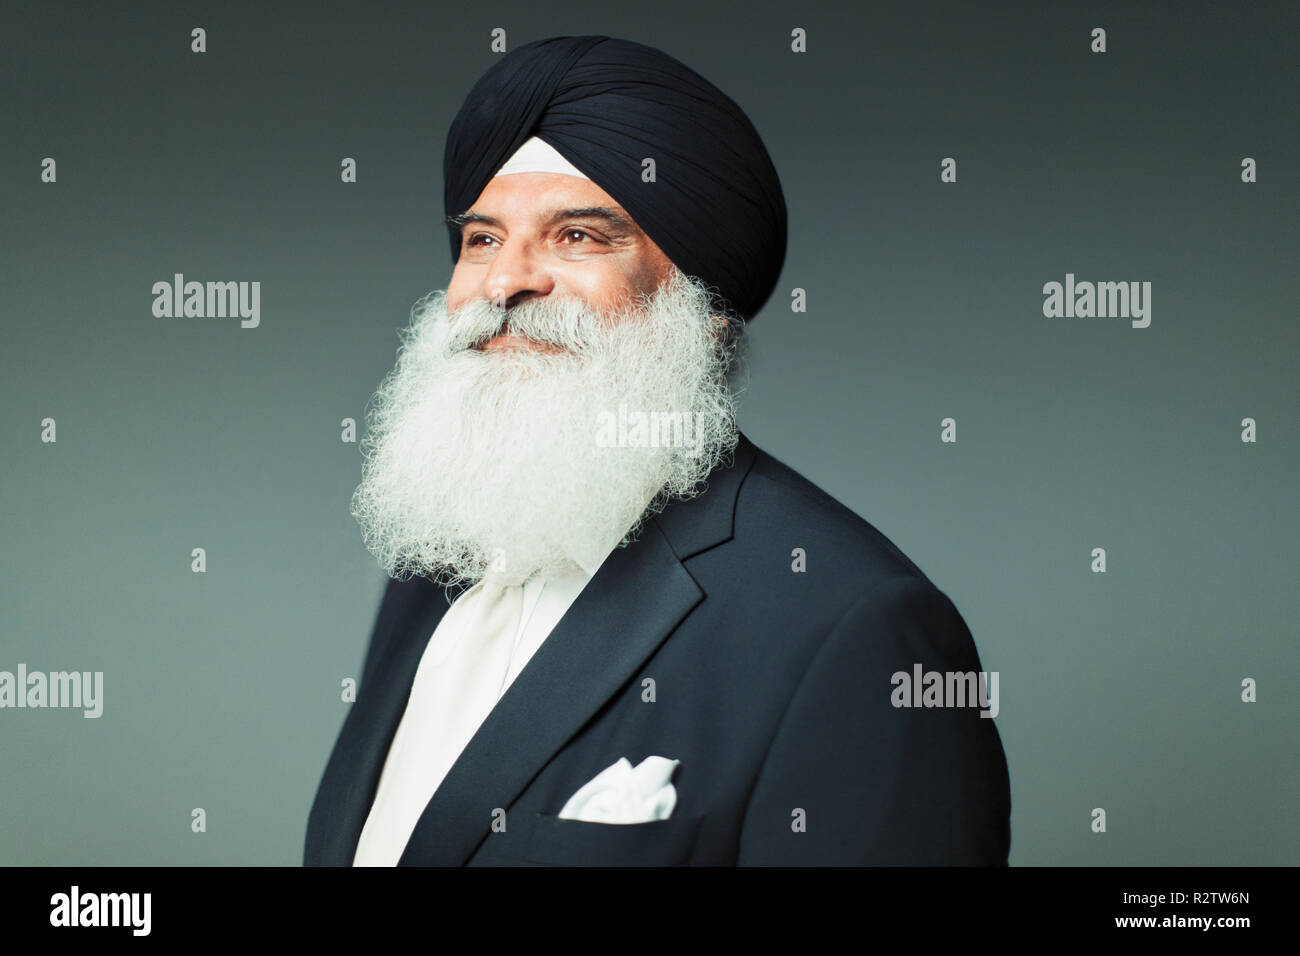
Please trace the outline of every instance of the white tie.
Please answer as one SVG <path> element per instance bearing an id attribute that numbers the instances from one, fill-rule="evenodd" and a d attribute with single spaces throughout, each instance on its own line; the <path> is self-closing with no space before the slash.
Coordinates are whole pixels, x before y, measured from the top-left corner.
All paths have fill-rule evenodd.
<path id="1" fill-rule="evenodd" d="M 397 864 L 429 799 L 502 694 L 522 618 L 523 586 L 490 574 L 459 597 L 444 615 L 421 657 L 406 710 L 393 739 L 372 807 L 362 832 L 354 860 L 355 866 L 392 866 Z"/>

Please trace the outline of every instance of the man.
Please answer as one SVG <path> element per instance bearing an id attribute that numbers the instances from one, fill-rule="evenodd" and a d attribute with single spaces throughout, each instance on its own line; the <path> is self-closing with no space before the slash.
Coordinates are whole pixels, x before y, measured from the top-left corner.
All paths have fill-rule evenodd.
<path id="1" fill-rule="evenodd" d="M 529 44 L 504 57 L 475 85 L 448 134 L 445 195 L 455 268 L 448 287 L 418 304 L 397 365 L 375 396 L 354 512 L 390 581 L 371 638 L 358 694 L 330 758 L 308 823 L 306 865 L 697 864 L 1005 864 L 1009 845 L 1009 782 L 975 643 L 953 604 L 881 533 L 736 432 L 731 380 L 743 327 L 772 292 L 785 254 L 786 218 L 778 177 L 758 134 L 738 106 L 700 76 L 658 50 L 606 37 L 561 37 Z M 932 672 L 980 680 L 961 704 L 906 689 L 906 681 Z"/>

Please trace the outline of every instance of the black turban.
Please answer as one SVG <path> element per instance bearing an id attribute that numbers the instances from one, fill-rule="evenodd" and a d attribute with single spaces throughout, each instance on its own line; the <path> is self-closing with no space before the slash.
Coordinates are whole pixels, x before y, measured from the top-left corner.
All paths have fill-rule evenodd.
<path id="1" fill-rule="evenodd" d="M 447 216 L 464 214 L 512 154 L 533 135 L 548 143 L 618 202 L 681 271 L 705 282 L 723 306 L 751 319 L 771 294 L 784 261 L 787 233 L 786 209 L 777 173 L 757 131 L 740 107 L 703 77 L 658 49 L 606 36 L 553 37 L 528 43 L 505 55 L 475 84 L 449 130 L 444 159 L 444 197 Z M 642 182 L 642 159 L 654 158 L 657 182 Z M 461 244 L 460 228 L 451 227 L 452 262 L 458 261 Z"/>

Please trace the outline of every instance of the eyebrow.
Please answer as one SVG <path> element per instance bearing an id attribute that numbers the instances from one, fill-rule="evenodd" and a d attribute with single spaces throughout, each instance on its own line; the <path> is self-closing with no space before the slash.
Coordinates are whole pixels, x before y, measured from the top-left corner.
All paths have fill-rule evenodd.
<path id="1" fill-rule="evenodd" d="M 631 219 L 614 208 L 603 206 L 589 206 L 558 210 L 551 215 L 544 225 L 550 226 L 562 220 L 575 219 L 600 219 L 613 228 L 631 229 L 635 226 Z M 503 224 L 495 218 L 471 211 L 459 215 L 447 216 L 446 223 L 449 227 L 460 228 L 470 223 L 476 223 L 503 228 Z"/>

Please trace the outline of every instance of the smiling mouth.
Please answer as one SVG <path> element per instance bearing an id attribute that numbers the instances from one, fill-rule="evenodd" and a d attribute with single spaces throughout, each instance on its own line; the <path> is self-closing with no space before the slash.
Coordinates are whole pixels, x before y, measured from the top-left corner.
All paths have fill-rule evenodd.
<path id="1" fill-rule="evenodd" d="M 526 337 L 511 333 L 500 333 L 487 340 L 475 344 L 472 348 L 479 351 L 490 351 L 516 349 L 545 352 L 557 352 L 562 350 L 556 346 L 539 342 Z"/>
<path id="2" fill-rule="evenodd" d="M 538 346 L 529 339 L 512 333 L 501 333 L 481 343 L 477 347 L 484 350 L 500 348 L 534 348 Z"/>

